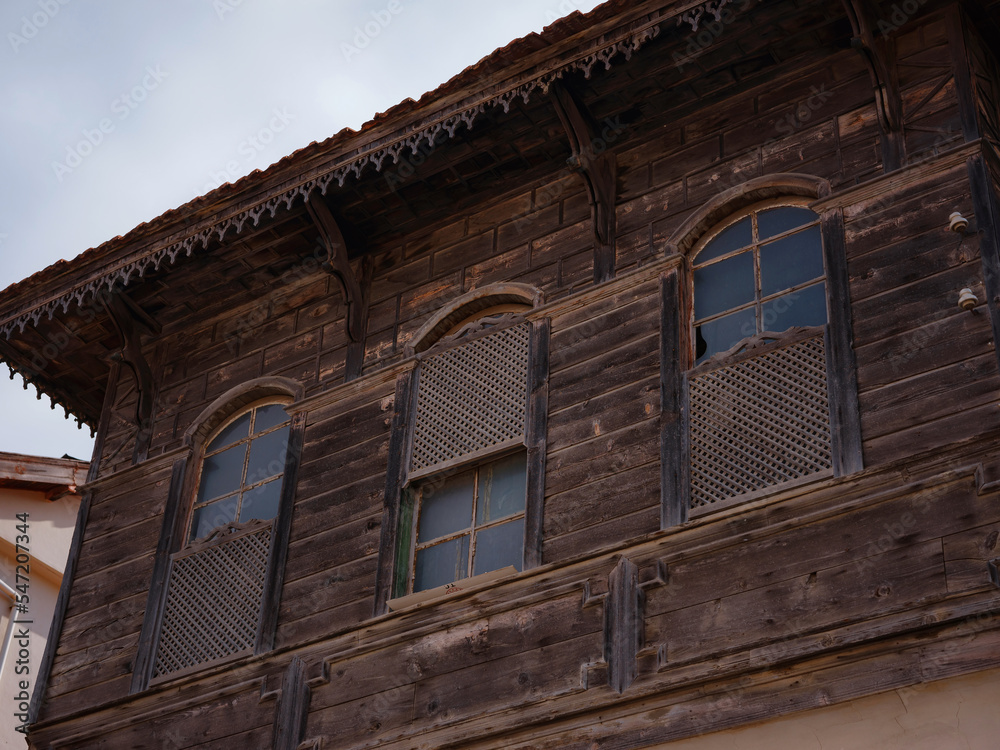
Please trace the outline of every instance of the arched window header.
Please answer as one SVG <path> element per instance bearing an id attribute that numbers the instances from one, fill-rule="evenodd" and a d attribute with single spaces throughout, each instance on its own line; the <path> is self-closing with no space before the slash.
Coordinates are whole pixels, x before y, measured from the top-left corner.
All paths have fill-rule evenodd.
<path id="1" fill-rule="evenodd" d="M 827 181 L 811 175 L 791 173 L 766 176 L 752 179 L 720 194 L 692 214 L 673 234 L 668 244 L 668 254 L 678 252 L 690 256 L 708 239 L 706 235 L 719 225 L 733 216 L 749 209 L 756 204 L 775 199 L 790 201 L 801 200 L 801 206 L 829 195 L 830 187 Z"/>
<path id="2" fill-rule="evenodd" d="M 237 414 L 251 405 L 268 399 L 288 404 L 300 399 L 303 394 L 302 386 L 293 380 L 279 377 L 267 377 L 253 380 L 235 387 L 220 396 L 201 412 L 185 433 L 183 440 L 185 446 L 194 447 L 203 444 Z"/>
<path id="3" fill-rule="evenodd" d="M 407 348 L 408 355 L 425 351 L 430 348 L 442 338 L 458 329 L 470 319 L 494 311 L 530 310 L 542 303 L 542 292 L 531 285 L 512 283 L 490 285 L 474 290 L 458 298 L 445 306 L 417 331 Z"/>

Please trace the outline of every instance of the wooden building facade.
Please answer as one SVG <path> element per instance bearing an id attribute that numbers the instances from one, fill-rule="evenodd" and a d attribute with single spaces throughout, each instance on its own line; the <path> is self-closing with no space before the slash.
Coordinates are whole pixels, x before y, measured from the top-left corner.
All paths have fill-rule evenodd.
<path id="1" fill-rule="evenodd" d="M 1000 693 L 1000 407 L 1000 110 L 1000 2 L 774 0 L 610 2 L 504 47 L 432 92 L 181 207 L 0 293 L 0 356 L 44 393 L 95 429 L 98 438 L 52 640 L 36 680 L 29 739 L 33 748 L 585 748 L 710 747 L 707 735 L 895 695 L 918 703 L 923 695 Z M 982 709 L 935 747 L 991 747 L 991 712 Z M 879 730 L 900 725 L 875 709 Z"/>

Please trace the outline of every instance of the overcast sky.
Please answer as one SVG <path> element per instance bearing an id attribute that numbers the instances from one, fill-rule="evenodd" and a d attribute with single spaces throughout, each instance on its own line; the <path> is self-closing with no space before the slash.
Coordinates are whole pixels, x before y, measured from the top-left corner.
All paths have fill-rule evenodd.
<path id="1" fill-rule="evenodd" d="M 590 11 L 597 0 L 166 0 L 2 0 L 0 14 L 0 289 L 62 259 L 69 259 L 215 187 L 270 164 L 313 141 L 325 139 L 346 126 L 354 128 L 407 97 L 419 97 L 499 47 L 574 10 Z M 0 451 L 90 459 L 91 435 L 29 392 L 0 365 Z"/>

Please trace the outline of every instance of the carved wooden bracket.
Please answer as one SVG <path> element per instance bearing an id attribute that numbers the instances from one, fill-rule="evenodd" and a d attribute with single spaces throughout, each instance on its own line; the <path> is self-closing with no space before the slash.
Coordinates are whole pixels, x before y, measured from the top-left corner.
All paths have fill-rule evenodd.
<path id="1" fill-rule="evenodd" d="M 364 335 L 364 309 L 368 303 L 361 285 L 349 263 L 347 244 L 337 223 L 324 200 L 315 193 L 306 200 L 307 210 L 318 230 L 327 252 L 327 258 L 323 265 L 324 270 L 334 275 L 340 283 L 348 309 L 348 334 L 352 342 L 361 341 Z"/>
<path id="2" fill-rule="evenodd" d="M 121 350 L 112 354 L 112 359 L 125 364 L 134 376 L 137 392 L 137 400 L 134 421 L 137 429 L 134 462 L 143 460 L 151 437 L 154 406 L 154 380 L 152 370 L 142 350 L 140 338 L 141 329 L 152 335 L 160 334 L 160 326 L 123 292 L 119 291 L 101 300 L 119 334 L 122 344 Z"/>
<path id="3" fill-rule="evenodd" d="M 572 153 L 568 163 L 584 177 L 590 201 L 595 247 L 594 270 L 595 284 L 615 277 L 615 232 L 616 222 L 615 207 L 617 195 L 617 164 L 615 155 L 607 149 L 608 143 L 599 135 L 593 119 L 585 108 L 562 83 L 557 82 L 549 89 L 557 113 L 568 137 Z"/>
<path id="4" fill-rule="evenodd" d="M 886 171 L 891 171 L 902 165 L 902 106 L 898 83 L 892 69 L 892 42 L 884 37 L 880 38 L 875 36 L 870 0 L 842 0 L 853 29 L 852 45 L 862 56 L 868 70 L 875 96 L 875 103 L 878 120 L 884 136 L 883 157 Z"/>

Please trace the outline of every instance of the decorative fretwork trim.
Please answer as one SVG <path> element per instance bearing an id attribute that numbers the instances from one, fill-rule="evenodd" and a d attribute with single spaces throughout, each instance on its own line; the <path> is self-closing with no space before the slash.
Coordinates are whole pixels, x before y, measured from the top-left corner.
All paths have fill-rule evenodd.
<path id="1" fill-rule="evenodd" d="M 472 101 L 467 100 L 431 114 L 424 123 L 414 127 L 405 135 L 395 134 L 388 139 L 368 144 L 320 174 L 303 181 L 294 178 L 268 199 L 224 217 L 216 215 L 193 234 L 174 235 L 119 262 L 90 281 L 0 323 L 0 331 L 9 339 L 16 329 L 22 332 L 29 323 L 36 327 L 44 315 L 51 319 L 59 308 L 66 314 L 72 304 L 81 306 L 110 292 L 117 286 L 125 287 L 133 280 L 193 254 L 197 248 L 207 249 L 213 240 L 222 241 L 232 229 L 238 235 L 248 224 L 257 227 L 265 216 L 272 218 L 282 209 L 290 210 L 296 202 L 307 200 L 317 189 L 323 196 L 335 181 L 341 188 L 349 175 L 359 179 L 365 167 L 371 166 L 379 172 L 387 162 L 398 163 L 408 152 L 416 156 L 422 147 L 439 143 L 442 133 L 453 139 L 460 125 L 471 129 L 476 119 L 488 110 L 501 106 L 505 114 L 518 97 L 527 104 L 534 93 L 547 94 L 553 83 L 571 73 L 580 72 L 588 79 L 599 62 L 609 71 L 614 58 L 622 54 L 626 61 L 645 44 L 659 35 L 662 17 L 642 24 L 631 24 L 616 36 L 606 34 L 593 41 L 587 51 L 580 53 L 573 59 L 540 73 L 536 72 L 526 77 L 508 79 Z"/>
<path id="2" fill-rule="evenodd" d="M 692 32 L 697 32 L 701 22 L 706 13 L 712 16 L 716 22 L 722 21 L 724 9 L 732 3 L 732 0 L 711 0 L 681 13 L 677 18 L 677 26 L 681 26 L 686 23 L 691 26 Z"/>

